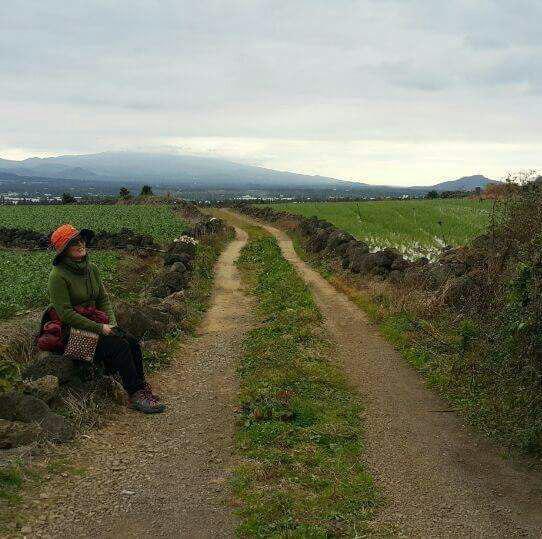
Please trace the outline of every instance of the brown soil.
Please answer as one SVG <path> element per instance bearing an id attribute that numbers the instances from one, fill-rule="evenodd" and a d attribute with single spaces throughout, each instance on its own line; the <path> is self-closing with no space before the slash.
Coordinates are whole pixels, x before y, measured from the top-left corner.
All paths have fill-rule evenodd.
<path id="1" fill-rule="evenodd" d="M 424 387 L 424 381 L 380 335 L 361 310 L 298 257 L 291 241 L 283 231 L 258 223 L 277 238 L 283 253 L 309 285 L 325 319 L 327 327 L 337 343 L 337 356 L 352 382 L 359 390 L 366 404 L 364 418 L 366 429 L 366 459 L 370 470 L 388 501 L 380 516 L 382 522 L 393 525 L 406 536 L 423 537 L 448 537 L 453 536 L 474 537 L 542 536 L 542 475 L 523 466 L 503 459 L 498 450 L 472 432 L 442 400 Z M 253 220 L 228 212 L 221 213 L 254 224 Z"/>
<path id="2" fill-rule="evenodd" d="M 102 431 L 91 433 L 74 452 L 73 464 L 88 470 L 84 477 L 58 476 L 51 480 L 31 509 L 33 516 L 25 530 L 29 536 L 70 537 L 231 537 L 234 533 L 234 521 L 229 506 L 227 480 L 231 472 L 235 419 L 233 397 L 236 391 L 235 364 L 244 334 L 253 322 L 251 302 L 240 290 L 240 279 L 234 263 L 247 238 L 245 231 L 237 230 L 237 239 L 228 246 L 217 263 L 215 287 L 211 306 L 203 322 L 198 336 L 183 344 L 172 365 L 153 379 L 153 386 L 158 389 L 168 407 L 166 413 L 149 417 L 129 410 Z"/>

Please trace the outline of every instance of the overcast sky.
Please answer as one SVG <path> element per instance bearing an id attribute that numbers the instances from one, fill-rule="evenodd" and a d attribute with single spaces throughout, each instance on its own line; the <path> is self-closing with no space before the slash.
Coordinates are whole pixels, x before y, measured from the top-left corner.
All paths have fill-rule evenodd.
<path id="1" fill-rule="evenodd" d="M 533 0 L 1 0 L 0 5 L 0 157 L 15 158 L 122 149 L 139 149 L 216 155 L 273 168 L 377 183 L 422 184 L 481 172 L 495 179 L 520 168 L 542 168 L 542 1 Z"/>

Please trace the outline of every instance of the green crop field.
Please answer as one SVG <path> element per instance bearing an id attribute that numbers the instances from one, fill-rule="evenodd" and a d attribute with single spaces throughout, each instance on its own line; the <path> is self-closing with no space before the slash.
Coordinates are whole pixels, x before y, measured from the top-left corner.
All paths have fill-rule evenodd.
<path id="1" fill-rule="evenodd" d="M 182 234 L 186 227 L 185 223 L 174 215 L 170 206 L 125 205 L 72 205 L 44 206 L 18 205 L 16 206 L 0 206 L 0 227 L 10 227 L 25 228 L 48 233 L 62 223 L 70 223 L 79 228 L 90 228 L 96 231 L 118 231 L 122 228 L 127 228 L 153 236 L 158 241 L 169 241 Z M 9 250 L 0 250 L 0 319 L 4 319 L 31 308 L 44 306 L 47 302 L 47 283 L 54 252 Z M 106 283 L 114 287 L 119 254 L 105 251 L 93 251 L 90 257 L 98 266 Z"/>
<path id="2" fill-rule="evenodd" d="M 53 252 L 35 251 L 14 251 L 0 250 L 0 319 L 4 319 L 31 308 L 44 306 L 47 302 L 48 280 L 53 256 Z M 115 283 L 117 262 L 120 255 L 116 253 L 105 251 L 91 253 L 91 259 L 99 268 L 104 279 L 106 286 Z"/>
<path id="3" fill-rule="evenodd" d="M 405 257 L 412 259 L 422 256 L 434 259 L 445 244 L 457 246 L 463 245 L 477 235 L 482 234 L 488 225 L 492 202 L 463 199 L 437 199 L 435 200 L 398 200 L 350 202 L 294 203 L 282 203 L 270 205 L 275 209 L 299 214 L 307 217 L 314 216 L 327 220 L 339 228 L 349 232 L 359 239 L 367 242 L 373 250 L 389 247 L 397 248 Z"/>
<path id="4" fill-rule="evenodd" d="M 181 235 L 186 227 L 183 222 L 174 215 L 170 206 L 132 205 L 57 205 L 52 206 L 34 205 L 17 205 L 15 206 L 0 206 L 0 227 L 12 227 L 25 228 L 43 232 L 50 232 L 59 225 L 65 223 L 70 223 L 79 228 L 90 228 L 96 231 L 108 231 L 115 232 L 123 228 L 129 228 L 137 232 L 151 235 L 158 241 L 164 241 L 171 240 Z"/>

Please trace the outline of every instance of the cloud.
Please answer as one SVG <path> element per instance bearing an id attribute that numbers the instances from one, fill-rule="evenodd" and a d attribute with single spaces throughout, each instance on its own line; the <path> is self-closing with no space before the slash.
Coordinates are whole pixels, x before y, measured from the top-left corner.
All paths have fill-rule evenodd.
<path id="1" fill-rule="evenodd" d="M 502 178 L 508 171 L 530 168 L 531 164 L 539 158 L 540 146 L 536 144 L 467 142 L 450 140 L 432 141 L 423 143 L 399 140 L 360 139 L 344 141 L 332 140 L 299 140 L 224 138 L 196 137 L 155 141 L 155 145 L 141 149 L 207 156 L 217 155 L 239 162 L 282 170 L 298 170 L 307 174 L 315 174 L 371 183 L 402 185 L 429 184 L 476 173 L 483 173 L 497 179 Z"/>
<path id="2" fill-rule="evenodd" d="M 542 6 L 539 1 L 459 0 L 454 2 L 415 0 L 206 0 L 118 1 L 90 0 L 5 0 L 0 5 L 0 147 L 40 153 L 85 152 L 119 148 L 148 147 L 172 139 L 222 139 L 214 152 L 227 151 L 231 140 L 256 141 L 244 144 L 241 158 L 259 160 L 259 141 L 306 141 L 296 147 L 299 154 L 294 160 L 284 144 L 270 143 L 277 163 L 291 164 L 301 171 L 321 166 L 332 176 L 390 177 L 389 167 L 371 153 L 349 154 L 349 145 L 360 140 L 381 141 L 389 147 L 381 150 L 402 173 L 429 179 L 428 166 L 434 167 L 435 175 L 448 175 L 445 168 L 458 169 L 445 160 L 439 163 L 422 156 L 425 146 L 443 141 L 502 149 L 520 143 L 530 148 L 542 145 L 542 135 L 536 118 L 541 116 L 542 56 L 538 27 Z M 415 166 L 397 149 L 396 142 L 410 143 L 427 167 Z M 323 152 L 327 143 L 329 160 L 322 164 L 312 158 L 311 144 Z M 459 163 L 467 169 L 485 166 L 470 152 L 472 161 Z M 488 168 L 496 162 L 484 151 Z M 514 154 L 499 157 L 512 163 Z"/>

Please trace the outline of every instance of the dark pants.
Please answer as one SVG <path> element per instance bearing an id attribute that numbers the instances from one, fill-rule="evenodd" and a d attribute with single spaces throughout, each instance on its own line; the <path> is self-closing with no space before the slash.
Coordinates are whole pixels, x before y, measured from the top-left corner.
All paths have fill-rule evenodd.
<path id="1" fill-rule="evenodd" d="M 142 353 L 138 341 L 133 337 L 129 335 L 122 337 L 110 335 L 101 335 L 99 339 L 94 358 L 96 362 L 102 362 L 108 371 L 118 372 L 121 378 L 123 387 L 129 395 L 143 388 L 145 384 L 145 378 Z"/>

